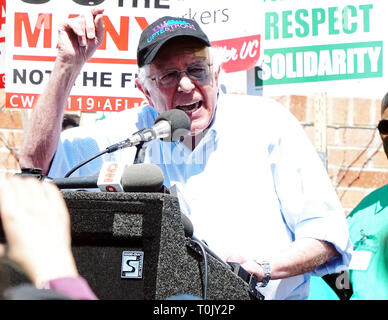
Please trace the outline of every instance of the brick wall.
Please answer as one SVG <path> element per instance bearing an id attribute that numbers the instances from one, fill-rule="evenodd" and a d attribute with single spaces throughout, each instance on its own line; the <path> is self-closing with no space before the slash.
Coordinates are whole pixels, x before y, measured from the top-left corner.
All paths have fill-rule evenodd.
<path id="1" fill-rule="evenodd" d="M 376 127 L 380 117 L 380 99 L 337 98 L 325 97 L 327 122 L 326 133 L 327 168 L 329 176 L 347 214 L 355 207 L 364 196 L 377 188 L 386 184 L 388 180 L 388 161 L 384 153 Z M 4 92 L 0 92 L 0 172 L 11 174 L 20 171 L 17 161 L 17 155 L 23 139 L 23 128 L 28 112 L 24 110 L 13 110 L 4 108 Z M 301 123 L 310 139 L 314 143 L 317 132 L 315 126 L 314 96 L 291 96 L 272 97 L 280 102 L 292 112 Z"/>
<path id="2" fill-rule="evenodd" d="M 380 118 L 380 99 L 339 98 L 325 97 L 327 121 L 326 134 L 327 169 L 329 175 L 347 215 L 358 204 L 361 199 L 372 191 L 388 183 L 388 160 L 384 152 L 376 126 Z M 299 120 L 313 143 L 316 133 L 314 129 L 314 97 L 298 96 L 290 96 L 272 97 L 284 104 Z"/>
<path id="3" fill-rule="evenodd" d="M 6 109 L 4 105 L 5 97 L 4 92 L 4 88 L 0 92 L 0 174 L 6 173 L 7 174 L 13 174 L 16 172 L 20 171 L 20 169 L 17 161 L 18 155 L 18 151 L 21 145 L 23 137 L 23 121 L 22 119 L 23 111 L 17 110 Z"/>

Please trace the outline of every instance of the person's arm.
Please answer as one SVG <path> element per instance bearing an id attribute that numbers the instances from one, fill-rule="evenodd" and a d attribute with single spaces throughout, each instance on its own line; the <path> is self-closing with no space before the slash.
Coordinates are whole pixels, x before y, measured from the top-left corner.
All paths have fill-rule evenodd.
<path id="1" fill-rule="evenodd" d="M 302 238 L 295 241 L 284 251 L 277 253 L 265 259 L 271 265 L 271 280 L 286 278 L 306 273 L 312 271 L 326 262 L 330 259 L 339 254 L 333 246 L 333 245 L 327 242 L 311 238 Z M 264 270 L 262 265 L 260 265 L 260 261 L 252 259 L 247 259 L 243 257 L 231 256 L 224 259 L 227 261 L 240 263 L 244 269 L 257 275 L 259 283 L 263 281 L 264 275 Z"/>
<path id="2" fill-rule="evenodd" d="M 4 256 L 18 265 L 26 274 L 37 288 L 52 288 L 67 294 L 70 292 L 68 286 L 74 284 L 72 290 L 79 288 L 83 289 L 78 297 L 90 299 L 94 298 L 88 285 L 80 278 L 78 272 L 71 248 L 70 217 L 65 202 L 56 186 L 47 182 L 42 182 L 34 178 L 22 178 L 16 177 L 0 179 L 0 215 L 7 244 L 0 246 L 0 256 Z M 66 289 L 66 280 L 68 284 Z"/>
<path id="3" fill-rule="evenodd" d="M 72 277 L 58 278 L 50 280 L 44 285 L 45 288 L 53 290 L 64 294 L 69 297 L 73 299 L 80 300 L 98 300 L 98 299 L 90 287 L 86 280 L 83 277 L 80 276 L 76 277 Z"/>
<path id="4" fill-rule="evenodd" d="M 238 257 L 226 257 L 227 261 L 240 263 L 249 271 L 255 273 L 262 282 L 264 272 L 260 262 L 264 259 L 268 261 L 271 266 L 271 280 L 281 279 L 308 273 L 319 275 L 336 272 L 347 267 L 351 256 L 351 245 L 346 220 L 341 204 L 328 176 L 325 168 L 310 140 L 297 120 L 281 105 L 274 103 L 271 107 L 272 115 L 276 117 L 276 122 L 272 128 L 273 142 L 269 155 L 274 183 L 285 225 L 290 232 L 290 236 L 295 240 L 286 248 L 280 250 L 276 249 L 262 257 L 262 252 L 251 252 L 252 256 Z"/>
<path id="5" fill-rule="evenodd" d="M 23 144 L 20 153 L 19 164 L 21 168 L 41 168 L 44 174 L 47 174 L 49 167 L 57 146 L 62 126 L 62 121 L 66 103 L 71 90 L 80 71 L 87 60 L 91 57 L 102 41 L 104 27 L 102 17 L 103 9 L 92 9 L 89 13 L 78 17 L 69 19 L 60 26 L 59 30 L 58 53 L 53 69 L 48 82 L 43 92 L 40 96 L 33 110 L 29 124 L 25 131 Z"/>

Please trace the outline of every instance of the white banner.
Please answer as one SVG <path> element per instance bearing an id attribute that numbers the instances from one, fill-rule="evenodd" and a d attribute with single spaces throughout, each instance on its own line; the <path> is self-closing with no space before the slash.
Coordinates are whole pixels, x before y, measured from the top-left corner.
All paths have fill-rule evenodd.
<path id="1" fill-rule="evenodd" d="M 143 29 L 159 17 L 167 15 L 178 16 L 195 19 L 208 35 L 213 45 L 222 46 L 230 51 L 229 59 L 224 66 L 227 72 L 234 72 L 253 68 L 259 59 L 261 26 L 257 18 L 260 2 L 255 0 L 245 0 L 244 7 L 250 10 L 242 10 L 241 4 L 233 0 L 215 0 L 209 1 L 197 0 L 114 0 L 84 1 L 80 0 L 8 0 L 7 5 L 6 70 L 6 96 L 7 108 L 32 108 L 38 96 L 42 91 L 49 77 L 57 52 L 57 26 L 68 17 L 81 14 L 95 5 L 105 8 L 104 15 L 105 33 L 103 43 L 92 58 L 85 65 L 77 79 L 68 101 L 67 110 L 98 111 L 118 111 L 141 104 L 144 98 L 134 84 L 137 71 L 136 56 L 137 43 Z"/>

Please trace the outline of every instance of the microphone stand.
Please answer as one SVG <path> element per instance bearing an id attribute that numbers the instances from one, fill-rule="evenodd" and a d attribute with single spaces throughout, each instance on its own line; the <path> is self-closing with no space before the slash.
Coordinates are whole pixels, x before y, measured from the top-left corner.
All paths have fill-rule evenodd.
<path id="1" fill-rule="evenodd" d="M 137 149 L 134 161 L 134 164 L 141 163 L 145 162 L 144 161 L 145 155 L 145 150 L 143 148 L 144 145 L 144 141 L 143 141 L 136 145 L 136 149 Z"/>

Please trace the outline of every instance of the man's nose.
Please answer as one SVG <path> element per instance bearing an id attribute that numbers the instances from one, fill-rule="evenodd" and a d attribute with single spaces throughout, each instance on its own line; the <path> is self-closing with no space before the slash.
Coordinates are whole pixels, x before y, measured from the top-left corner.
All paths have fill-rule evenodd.
<path id="1" fill-rule="evenodd" d="M 181 73 L 178 85 L 178 91 L 184 92 L 187 93 L 191 92 L 195 87 L 195 86 L 192 80 L 188 77 L 186 73 L 182 72 L 184 73 Z"/>

